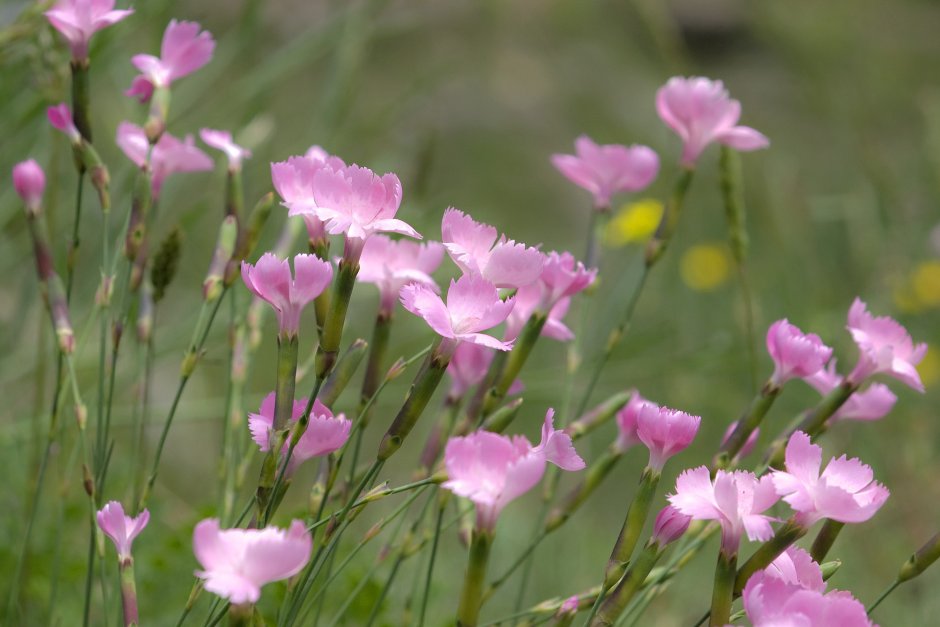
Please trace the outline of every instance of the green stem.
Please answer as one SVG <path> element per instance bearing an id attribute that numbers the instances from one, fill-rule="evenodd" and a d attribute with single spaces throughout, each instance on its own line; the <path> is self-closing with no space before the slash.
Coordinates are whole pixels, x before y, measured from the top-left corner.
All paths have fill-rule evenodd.
<path id="1" fill-rule="evenodd" d="M 730 437 L 723 443 L 713 462 L 715 469 L 727 469 L 734 461 L 736 456 L 746 443 L 751 434 L 758 428 L 769 409 L 778 396 L 781 388 L 769 382 L 763 386 L 758 395 L 754 398 L 746 411 L 738 421 L 736 426 Z"/>
<path id="2" fill-rule="evenodd" d="M 123 615 L 125 627 L 136 627 L 138 624 L 138 610 L 136 586 L 134 572 L 133 559 L 129 557 L 121 561 L 120 568 L 120 574 Z"/>
<path id="3" fill-rule="evenodd" d="M 545 534 L 550 533 L 566 522 L 575 511 L 584 503 L 623 456 L 623 452 L 615 446 L 610 446 L 604 454 L 592 464 L 585 475 L 584 479 L 567 494 L 559 506 L 552 511 L 545 524 Z"/>
<path id="4" fill-rule="evenodd" d="M 375 392 L 381 382 L 383 364 L 389 341 L 391 326 L 391 314 L 380 310 L 375 321 L 365 373 L 363 380 L 360 397 L 360 407 L 364 406 Z M 368 424 L 368 416 L 360 411 L 358 419 Z"/>
<path id="5" fill-rule="evenodd" d="M 616 583 L 624 573 L 646 521 L 649 511 L 660 477 L 660 472 L 650 467 L 646 467 L 642 473 L 637 491 L 628 509 L 623 526 L 609 558 L 605 575 L 605 589 Z"/>
<path id="6" fill-rule="evenodd" d="M 482 596 L 488 559 L 493 540 L 493 533 L 477 528 L 473 530 L 467 569 L 460 598 L 457 616 L 457 627 L 476 627 L 482 602 Z"/>
<path id="7" fill-rule="evenodd" d="M 740 569 L 734 582 L 734 596 L 740 595 L 750 577 L 755 573 L 767 567 L 790 546 L 797 540 L 804 536 L 809 530 L 792 518 L 776 531 L 775 535 L 756 550 Z"/>
<path id="8" fill-rule="evenodd" d="M 546 313 L 537 311 L 532 314 L 519 334 L 507 359 L 506 364 L 499 377 L 496 384 L 487 391 L 483 407 L 483 417 L 490 415 L 500 404 L 513 383 L 516 379 L 540 336 L 548 318 Z"/>
<path id="9" fill-rule="evenodd" d="M 902 583 L 900 580 L 895 580 L 891 585 L 887 587 L 875 601 L 868 607 L 866 611 L 868 615 L 871 615 L 874 610 Z"/>
<path id="10" fill-rule="evenodd" d="M 660 546 L 656 543 L 649 543 L 630 567 L 623 578 L 602 604 L 594 621 L 590 623 L 591 627 L 608 627 L 614 624 L 617 619 L 638 591 L 640 590 L 662 553 Z"/>
<path id="11" fill-rule="evenodd" d="M 359 270 L 358 262 L 352 264 L 343 258 L 337 269 L 330 298 L 329 307 L 321 341 L 317 349 L 316 368 L 316 374 L 318 378 L 325 378 L 331 372 L 337 358 L 350 298 L 355 284 L 355 280 Z"/>
<path id="12" fill-rule="evenodd" d="M 845 524 L 831 519 L 827 519 L 820 530 L 812 545 L 810 553 L 813 560 L 819 564 L 822 564 L 825 558 Z"/>
<path id="13" fill-rule="evenodd" d="M 445 508 L 443 503 L 439 505 L 434 530 L 431 549 L 422 597 L 421 606 L 418 622 L 418 627 L 423 627 L 425 620 L 427 606 L 430 595 L 431 584 L 438 546 L 444 512 Z"/>
<path id="14" fill-rule="evenodd" d="M 737 552 L 728 554 L 723 548 L 719 553 L 716 566 L 712 599 L 709 621 L 709 627 L 723 627 L 729 623 L 731 606 L 733 601 L 737 558 Z"/>

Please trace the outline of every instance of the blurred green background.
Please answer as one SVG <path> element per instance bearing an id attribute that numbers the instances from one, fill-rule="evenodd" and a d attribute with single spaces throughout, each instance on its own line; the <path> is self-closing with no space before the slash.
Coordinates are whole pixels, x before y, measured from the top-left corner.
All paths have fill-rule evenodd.
<path id="1" fill-rule="evenodd" d="M 116 216 L 127 210 L 133 169 L 112 141 L 119 120 L 143 121 L 145 110 L 121 94 L 135 74 L 129 56 L 155 50 L 170 17 L 199 21 L 219 42 L 212 64 L 174 85 L 169 131 L 179 136 L 206 127 L 231 129 L 255 154 L 245 165 L 246 204 L 270 189 L 269 164 L 319 144 L 350 161 L 401 175 L 405 196 L 399 216 L 436 239 L 442 210 L 451 204 L 529 244 L 583 252 L 590 198 L 557 175 L 547 159 L 552 152 L 570 152 L 576 135 L 586 132 L 601 143 L 646 143 L 662 155 L 662 174 L 643 197 L 665 198 L 676 172 L 679 142 L 654 114 L 654 91 L 674 74 L 721 78 L 743 106 L 743 121 L 768 135 L 772 149 L 743 156 L 751 249 L 748 265 L 755 298 L 760 378 L 771 372 L 761 341 L 767 325 L 783 316 L 833 345 L 844 370 L 854 363 L 855 350 L 844 328 L 846 309 L 857 294 L 877 313 L 896 315 L 919 341 L 940 340 L 940 245 L 934 228 L 940 220 L 940 85 L 938 79 L 940 4 L 923 0 L 799 2 L 517 1 L 149 1 L 137 3 L 135 16 L 97 35 L 92 50 L 92 117 L 96 146 L 111 169 Z M 34 4 L 7 0 L 0 7 L 0 170 L 6 183 L 0 186 L 0 470 L 6 478 L 0 504 L 0 571 L 11 572 L 20 545 L 29 492 L 46 426 L 54 361 L 20 205 L 7 175 L 15 162 L 32 155 L 46 167 L 48 219 L 61 263 L 70 233 L 75 176 L 66 139 L 48 127 L 43 109 L 68 97 L 68 51 Z M 728 254 L 714 147 L 701 160 L 678 235 L 644 291 L 632 329 L 606 369 L 593 400 L 633 385 L 652 400 L 704 416 L 694 447 L 669 464 L 661 484 L 668 492 L 679 469 L 709 461 L 721 434 L 751 398 L 742 302 L 734 277 L 720 270 Z M 844 530 L 831 554 L 845 563 L 831 583 L 868 603 L 891 581 L 898 566 L 940 523 L 937 405 L 940 359 L 933 349 L 921 367 L 928 392 L 922 396 L 891 383 L 900 400 L 894 412 L 879 423 L 841 425 L 824 438 L 826 453 L 860 456 L 893 493 L 874 521 Z M 191 529 L 198 519 L 216 513 L 218 458 L 227 374 L 226 324 L 217 324 L 170 436 L 147 530 L 134 544 L 143 624 L 174 625 L 192 584 Z M 178 364 L 198 312 L 202 280 L 222 213 L 223 165 L 213 173 L 175 176 L 164 186 L 156 237 L 180 223 L 185 234 L 180 272 L 159 312 L 153 422 L 161 424 L 176 384 Z M 88 516 L 78 475 L 65 476 L 74 436 L 56 451 L 23 583 L 23 624 L 73 624 L 81 609 Z M 587 505 L 538 551 L 525 604 L 582 591 L 597 582 L 646 456 L 635 450 Z M 584 322 L 586 360 L 597 354 L 636 280 L 642 247 L 627 245 L 603 250 L 602 282 Z M 562 407 L 566 350 L 545 339 L 523 372 L 526 402 L 515 430 L 535 439 L 546 407 Z M 707 606 L 716 547 L 710 545 L 650 609 L 640 625 L 690 625 Z M 129 497 L 128 441 L 137 347 L 129 340 L 118 375 L 116 446 L 107 499 Z M 940 608 L 933 571 L 896 591 L 875 616 L 886 625 L 932 624 Z M 73 318 L 79 330 L 92 308 L 101 238 L 99 213 L 90 191 L 86 199 Z M 431 599 L 430 625 L 450 622 L 467 556 L 452 531 L 443 537 Z M 489 572 L 499 574 L 527 543 L 540 506 L 538 489 L 505 510 Z M 248 384 L 248 411 L 273 387 L 274 326 L 271 318 Z M 386 625 L 405 622 L 404 604 L 424 557 L 406 561 L 380 616 Z M 762 443 L 817 395 L 794 382 L 771 410 Z M 374 542 L 332 587 L 323 613 L 326 619 L 366 573 L 381 542 Z M 390 355 L 410 355 L 426 343 L 430 332 L 416 318 L 400 311 Z M 359 286 L 345 338 L 368 337 L 377 299 L 372 286 Z M 408 387 L 410 372 L 383 396 L 364 450 L 368 453 Z M 387 574 L 386 562 L 353 605 L 344 624 L 362 624 Z M 388 474 L 394 484 L 404 481 L 432 418 L 427 416 Z M 92 413 L 97 366 L 94 331 L 79 361 L 79 375 Z M 312 468 L 294 480 L 293 501 L 282 509 L 279 523 L 302 513 Z M 484 620 L 509 614 L 517 586 L 510 584 L 484 608 Z M 602 451 L 615 433 L 612 424 L 577 445 L 588 462 Z M 97 590 L 93 624 L 117 624 L 117 605 L 103 615 Z M 262 243 L 271 246 L 286 215 L 276 210 Z M 283 585 L 270 585 L 262 606 L 270 617 Z M 356 522 L 362 533 L 383 509 L 378 506 Z M 202 600 L 188 624 L 201 624 L 208 604 Z M 356 395 L 347 394 L 336 409 L 353 409 Z M 441 280 L 455 270 L 445 261 Z"/>

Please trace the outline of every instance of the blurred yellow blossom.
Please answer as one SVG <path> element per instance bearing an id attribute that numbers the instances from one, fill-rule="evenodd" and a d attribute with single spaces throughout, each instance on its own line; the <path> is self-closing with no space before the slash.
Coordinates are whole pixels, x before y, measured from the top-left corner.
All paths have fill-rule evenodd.
<path id="1" fill-rule="evenodd" d="M 724 244 L 712 243 L 706 243 L 693 246 L 684 253 L 680 262 L 680 275 L 687 286 L 694 290 L 701 291 L 707 291 L 715 289 L 727 281 L 729 277 L 731 262 L 729 252 Z"/>
<path id="2" fill-rule="evenodd" d="M 915 269 L 912 275 L 911 280 L 913 291 L 917 299 L 926 306 L 933 307 L 940 306 L 940 261 L 930 260 L 919 264 Z"/>
<path id="3" fill-rule="evenodd" d="M 940 358 L 935 350 L 928 350 L 928 351 L 916 368 L 925 387 L 929 387 L 940 378 Z"/>
<path id="4" fill-rule="evenodd" d="M 632 203 L 624 204 L 611 220 L 608 225 L 605 234 L 605 241 L 609 246 L 618 247 L 631 243 L 643 242 L 649 239 L 655 231 L 661 219 L 664 209 L 663 205 L 659 200 L 651 198 L 645 198 Z"/>

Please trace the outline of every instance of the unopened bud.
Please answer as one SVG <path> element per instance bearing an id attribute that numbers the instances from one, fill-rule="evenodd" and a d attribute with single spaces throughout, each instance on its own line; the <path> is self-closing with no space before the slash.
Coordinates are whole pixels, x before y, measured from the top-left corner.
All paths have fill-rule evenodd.
<path id="1" fill-rule="evenodd" d="M 937 533 L 929 540 L 915 553 L 910 558 L 902 567 L 898 576 L 898 581 L 903 582 L 918 576 L 937 560 L 940 556 L 940 533 Z"/>
<path id="2" fill-rule="evenodd" d="M 74 411 L 76 419 L 77 424 L 80 430 L 84 430 L 87 424 L 87 420 L 88 416 L 87 407 L 83 403 L 79 403 L 74 406 Z"/>
<path id="3" fill-rule="evenodd" d="M 226 216 L 222 221 L 215 250 L 206 278 L 203 283 L 203 295 L 206 302 L 213 302 L 221 296 L 224 276 L 226 267 L 233 255 L 237 241 L 238 233 L 238 224 L 236 216 Z"/>
<path id="4" fill-rule="evenodd" d="M 83 471 L 83 486 L 88 496 L 94 497 L 94 481 L 91 473 L 87 465 L 83 463 L 82 467 Z"/>
<path id="5" fill-rule="evenodd" d="M 113 283 L 114 279 L 113 275 L 102 275 L 100 284 L 96 292 L 95 299 L 96 306 L 100 308 L 105 308 L 110 305 L 113 293 Z"/>
<path id="6" fill-rule="evenodd" d="M 821 564 L 820 563 L 820 568 L 823 580 L 824 581 L 828 581 L 838 571 L 842 564 L 842 560 L 835 560 Z"/>
<path id="7" fill-rule="evenodd" d="M 248 220 L 232 258 L 226 269 L 224 280 L 226 285 L 231 285 L 240 276 L 239 263 L 250 256 L 254 250 L 261 235 L 263 229 L 274 207 L 275 199 L 273 192 L 269 192 L 260 199 L 248 216 Z"/>
<path id="8" fill-rule="evenodd" d="M 386 481 L 381 484 L 373 488 L 363 496 L 360 500 L 363 504 L 379 500 L 390 494 L 391 490 L 387 481 Z"/>
<path id="9" fill-rule="evenodd" d="M 386 374 L 385 379 L 388 383 L 396 379 L 405 371 L 406 365 L 404 358 L 398 358 L 389 369 Z"/>
<path id="10" fill-rule="evenodd" d="M 190 350 L 185 355 L 181 364 L 180 372 L 182 377 L 188 377 L 192 375 L 198 361 L 199 356 L 197 352 Z"/>
<path id="11" fill-rule="evenodd" d="M 13 166 L 13 181 L 16 192 L 24 202 L 29 210 L 34 214 L 39 213 L 46 182 L 44 172 L 35 160 L 30 159 Z"/>
<path id="12" fill-rule="evenodd" d="M 363 536 L 361 544 L 363 544 L 368 542 L 380 533 L 383 528 L 381 522 L 374 524 Z"/>
<path id="13" fill-rule="evenodd" d="M 153 298 L 155 303 L 163 299 L 167 288 L 175 277 L 181 252 L 182 231 L 178 225 L 173 227 L 160 244 L 153 259 L 151 274 L 151 281 L 153 285 Z"/>

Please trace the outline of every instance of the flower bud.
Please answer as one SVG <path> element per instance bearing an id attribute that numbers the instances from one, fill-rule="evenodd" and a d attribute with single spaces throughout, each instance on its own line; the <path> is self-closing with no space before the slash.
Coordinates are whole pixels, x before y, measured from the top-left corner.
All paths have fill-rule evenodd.
<path id="1" fill-rule="evenodd" d="M 691 517 L 683 514 L 670 505 L 663 508 L 656 517 L 654 524 L 653 539 L 662 547 L 680 538 L 687 530 L 691 521 Z"/>
<path id="2" fill-rule="evenodd" d="M 39 213 L 45 186 L 45 176 L 43 171 L 35 160 L 31 159 L 18 163 L 13 169 L 13 182 L 16 192 L 22 199 L 32 214 Z"/>
<path id="3" fill-rule="evenodd" d="M 898 581 L 903 582 L 918 576 L 940 557 L 940 533 L 937 533 L 929 540 L 915 553 L 910 558 L 902 567 L 898 576 Z"/>

